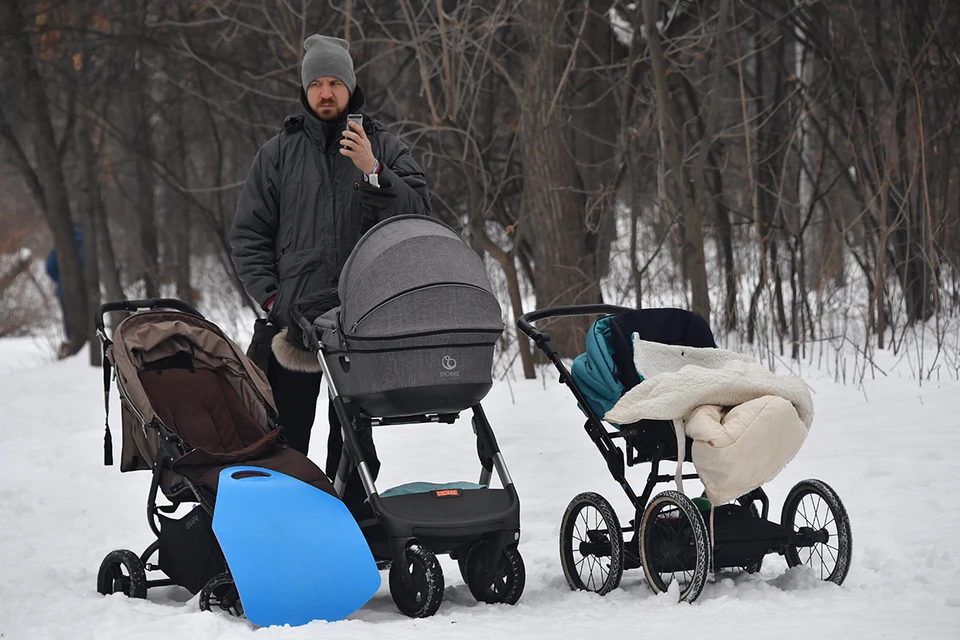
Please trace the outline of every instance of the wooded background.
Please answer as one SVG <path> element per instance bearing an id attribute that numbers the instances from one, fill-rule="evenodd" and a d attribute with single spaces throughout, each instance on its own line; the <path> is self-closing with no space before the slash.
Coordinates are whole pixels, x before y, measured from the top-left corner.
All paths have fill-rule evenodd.
<path id="1" fill-rule="evenodd" d="M 196 302 L 198 265 L 218 265 L 238 290 L 227 239 L 240 187 L 257 148 L 278 131 L 285 116 L 299 112 L 299 62 L 305 37 L 317 32 L 349 39 L 368 115 L 383 120 L 410 145 L 427 174 L 434 212 L 464 235 L 502 274 L 506 323 L 534 307 L 601 301 L 643 306 L 670 300 L 706 316 L 718 335 L 734 333 L 749 342 L 770 334 L 785 357 L 798 358 L 806 345 L 836 333 L 836 315 L 857 318 L 874 348 L 895 348 L 904 331 L 923 323 L 937 327 L 960 310 L 960 129 L 960 3 L 955 0 L 424 0 L 245 0 L 241 1 L 117 0 L 46 2 L 0 0 L 0 255 L 0 291 L 5 299 L 0 335 L 27 332 L 38 320 L 15 302 L 13 285 L 30 267 L 24 248 L 58 251 L 73 353 L 92 335 L 92 313 L 101 300 L 168 292 Z M 590 318 L 549 326 L 561 354 L 575 356 Z M 535 372 L 528 344 L 513 343 L 529 377 Z M 74 222 L 85 232 L 83 269 L 74 240 Z"/>

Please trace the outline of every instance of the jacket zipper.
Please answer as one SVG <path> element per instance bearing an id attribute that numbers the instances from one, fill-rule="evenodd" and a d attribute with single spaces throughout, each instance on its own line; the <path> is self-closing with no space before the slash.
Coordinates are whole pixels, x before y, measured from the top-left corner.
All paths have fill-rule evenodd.
<path id="1" fill-rule="evenodd" d="M 329 187 L 333 204 L 332 209 L 333 241 L 334 250 L 335 266 L 339 264 L 339 248 L 337 222 L 337 209 L 336 186 L 334 180 L 334 174 L 333 163 L 329 156 L 327 149 L 332 141 L 329 139 L 331 136 L 331 127 L 327 125 L 327 139 L 325 142 L 325 147 L 320 149 L 328 171 L 329 183 Z"/>

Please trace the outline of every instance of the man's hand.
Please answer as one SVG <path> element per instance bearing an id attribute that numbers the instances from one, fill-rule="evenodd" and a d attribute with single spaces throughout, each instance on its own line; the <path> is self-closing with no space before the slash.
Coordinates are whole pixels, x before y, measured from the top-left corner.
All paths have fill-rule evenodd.
<path id="1" fill-rule="evenodd" d="M 373 171 L 375 164 L 375 158 L 372 151 L 370 142 L 361 126 L 353 122 L 348 122 L 349 130 L 344 131 L 340 142 L 341 146 L 340 153 L 345 156 L 349 157 L 354 163 L 357 168 L 365 174 L 369 174 Z"/>

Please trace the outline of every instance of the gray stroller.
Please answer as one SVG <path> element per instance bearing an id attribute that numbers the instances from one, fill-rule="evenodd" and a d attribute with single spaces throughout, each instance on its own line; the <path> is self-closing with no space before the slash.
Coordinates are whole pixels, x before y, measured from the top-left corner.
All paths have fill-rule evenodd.
<path id="1" fill-rule="evenodd" d="M 504 330 L 500 310 L 481 259 L 451 228 L 427 216 L 404 215 L 382 221 L 363 236 L 345 263 L 338 284 L 339 306 L 311 320 L 294 304 L 290 319 L 302 332 L 303 345 L 316 354 L 343 430 L 344 448 L 333 486 L 341 497 L 349 474 L 357 467 L 370 508 L 370 518 L 357 517 L 380 566 L 390 565 L 389 583 L 393 598 L 401 612 L 414 617 L 433 616 L 443 600 L 444 579 L 436 554 L 447 553 L 457 560 L 464 580 L 477 601 L 516 604 L 524 587 L 525 569 L 517 547 L 520 534 L 518 497 L 494 435 L 480 403 L 491 388 L 494 346 Z M 366 431 L 382 425 L 452 422 L 470 408 L 480 464 L 479 482 L 437 484 L 413 483 L 380 492 L 375 483 L 360 439 Z M 489 486 L 495 467 L 502 489 Z"/>

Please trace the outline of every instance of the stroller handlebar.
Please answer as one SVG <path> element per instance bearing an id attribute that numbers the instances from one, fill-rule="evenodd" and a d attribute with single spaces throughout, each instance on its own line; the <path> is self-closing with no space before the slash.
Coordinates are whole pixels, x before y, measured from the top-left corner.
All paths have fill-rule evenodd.
<path id="1" fill-rule="evenodd" d="M 535 328 L 532 323 L 542 320 L 552 318 L 588 315 L 611 315 L 633 310 L 629 308 L 607 304 L 586 304 L 584 305 L 572 305 L 552 307 L 536 310 L 524 314 L 517 320 L 517 325 L 520 330 L 540 346 L 542 342 L 549 339 L 548 335 Z"/>
<path id="2" fill-rule="evenodd" d="M 113 301 L 102 304 L 99 308 L 95 320 L 95 328 L 99 333 L 104 334 L 104 317 L 107 313 L 120 311 L 135 312 L 141 309 L 172 309 L 202 318 L 204 317 L 196 308 L 180 300 L 172 298 L 156 298 L 152 299 L 130 300 Z"/>
<path id="3" fill-rule="evenodd" d="M 303 332 L 302 336 L 304 345 L 315 353 L 320 349 L 319 341 L 315 329 L 307 318 L 303 316 L 299 308 L 295 304 L 290 310 L 291 320 L 297 324 Z"/>

